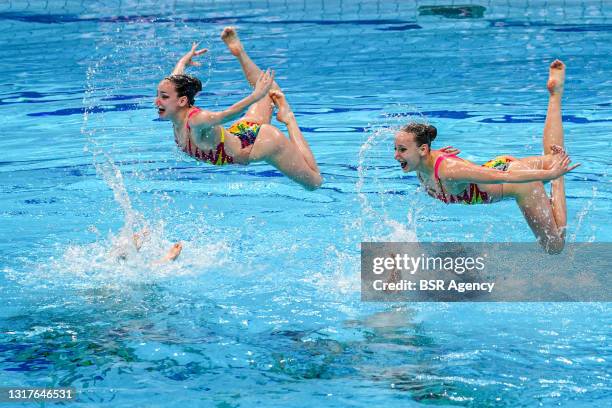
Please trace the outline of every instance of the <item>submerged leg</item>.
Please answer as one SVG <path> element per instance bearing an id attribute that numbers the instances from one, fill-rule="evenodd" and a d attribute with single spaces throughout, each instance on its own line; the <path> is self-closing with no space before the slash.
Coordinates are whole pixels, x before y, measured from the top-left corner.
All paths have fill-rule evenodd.
<path id="1" fill-rule="evenodd" d="M 250 59 L 238 37 L 235 27 L 226 27 L 220 36 L 227 46 L 232 55 L 236 56 L 241 65 L 244 75 L 252 88 L 263 71 Z M 273 103 L 269 96 L 265 96 L 259 101 L 251 106 L 244 117 L 248 120 L 252 120 L 261 124 L 266 123 L 270 123 L 273 110 Z M 280 90 L 280 88 L 275 81 L 271 89 Z"/>

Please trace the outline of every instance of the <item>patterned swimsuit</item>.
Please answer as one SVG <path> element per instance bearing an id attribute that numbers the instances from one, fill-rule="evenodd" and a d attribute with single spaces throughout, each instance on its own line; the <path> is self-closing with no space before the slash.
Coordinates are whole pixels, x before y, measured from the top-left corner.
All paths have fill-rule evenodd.
<path id="1" fill-rule="evenodd" d="M 448 204 L 455 203 L 459 203 L 471 205 L 474 204 L 486 204 L 492 202 L 492 198 L 485 192 L 480 190 L 476 183 L 470 183 L 463 192 L 456 194 L 447 193 L 444 188 L 438 175 L 439 167 L 443 160 L 449 157 L 457 157 L 453 154 L 448 155 L 442 155 L 437 158 L 434 167 L 434 176 L 440 188 L 440 193 L 428 188 L 427 191 L 429 195 L 442 201 Z M 499 156 L 481 165 L 484 167 L 505 171 L 508 169 L 509 165 L 514 159 L 509 156 Z M 421 183 L 424 184 L 424 180 L 419 176 Z"/>
<path id="2" fill-rule="evenodd" d="M 221 139 L 214 152 L 212 149 L 207 152 L 201 149 L 191 141 L 191 128 L 189 124 L 189 119 L 202 110 L 196 107 L 189 112 L 185 126 L 188 132 L 187 136 L 187 145 L 183 147 L 180 146 L 178 139 L 175 134 L 175 141 L 183 151 L 198 160 L 207 162 L 214 165 L 219 165 L 232 164 L 235 160 L 225 152 L 225 129 L 221 127 Z M 254 144 L 260 129 L 261 125 L 243 120 L 233 124 L 228 130 L 232 135 L 239 137 L 242 149 Z"/>

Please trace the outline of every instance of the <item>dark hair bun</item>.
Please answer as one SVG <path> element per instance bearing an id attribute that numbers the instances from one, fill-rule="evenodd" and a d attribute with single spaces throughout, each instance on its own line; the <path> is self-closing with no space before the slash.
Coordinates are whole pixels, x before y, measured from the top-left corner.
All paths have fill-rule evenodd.
<path id="1" fill-rule="evenodd" d="M 437 130 L 434 126 L 426 124 L 413 122 L 408 124 L 401 128 L 401 131 L 408 133 L 414 134 L 416 141 L 419 146 L 423 144 L 431 145 L 432 141 L 436 138 L 437 134 Z"/>
<path id="2" fill-rule="evenodd" d="M 425 125 L 426 127 L 425 131 L 429 140 L 430 145 L 432 141 L 435 140 L 435 139 L 437 135 L 437 129 L 433 126 L 429 125 Z"/>
<path id="3" fill-rule="evenodd" d="M 190 86 L 191 84 L 194 90 L 195 90 L 196 94 L 202 90 L 202 85 L 201 81 L 197 78 L 192 76 L 188 76 L 190 80 Z"/>
<path id="4" fill-rule="evenodd" d="M 185 74 L 177 74 L 164 78 L 173 83 L 175 87 L 177 93 L 179 97 L 186 96 L 188 99 L 190 105 L 194 105 L 195 99 L 196 94 L 202 90 L 202 85 L 201 81 L 197 78 L 193 76 Z"/>

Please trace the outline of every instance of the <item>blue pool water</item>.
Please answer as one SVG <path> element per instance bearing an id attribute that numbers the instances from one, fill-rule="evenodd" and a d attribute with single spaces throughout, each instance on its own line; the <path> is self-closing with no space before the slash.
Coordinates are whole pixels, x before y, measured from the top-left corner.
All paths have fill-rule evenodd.
<path id="1" fill-rule="evenodd" d="M 0 104 L 2 115 L 0 174 L 0 386 L 75 387 L 81 406 L 407 406 L 430 405 L 491 406 L 610 406 L 610 326 L 612 313 L 608 303 L 362 304 L 359 289 L 359 244 L 363 241 L 535 241 L 514 202 L 485 206 L 447 206 L 418 191 L 415 175 L 404 175 L 393 158 L 392 128 L 422 115 L 439 128 L 438 146 L 451 144 L 462 148 L 462 157 L 481 163 L 501 153 L 522 156 L 539 154 L 547 97 L 547 64 L 558 57 L 569 66 L 563 110 L 567 149 L 582 166 L 566 177 L 570 242 L 611 242 L 610 170 L 612 7 L 605 2 L 483 1 L 484 15 L 428 15 L 418 6 L 446 4 L 442 2 L 251 1 L 169 2 L 137 1 L 81 2 L 51 0 L 37 5 L 19 1 L 0 3 Z M 219 168 L 199 164 L 177 151 L 169 124 L 157 121 L 153 101 L 156 85 L 194 39 L 210 49 L 197 73 L 206 85 L 197 104 L 215 110 L 241 98 L 249 92 L 239 67 L 217 36 L 225 25 L 236 25 L 251 57 L 262 67 L 273 67 L 326 178 L 322 189 L 307 193 L 265 164 Z M 109 253 L 145 224 L 152 234 L 140 252 L 119 263 Z M 150 264 L 178 239 L 185 247 L 177 262 L 153 268 Z"/>

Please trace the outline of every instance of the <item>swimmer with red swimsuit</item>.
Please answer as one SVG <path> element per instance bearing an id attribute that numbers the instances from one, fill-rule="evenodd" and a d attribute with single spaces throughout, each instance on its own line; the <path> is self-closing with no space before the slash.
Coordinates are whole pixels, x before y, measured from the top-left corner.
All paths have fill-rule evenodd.
<path id="1" fill-rule="evenodd" d="M 288 177 L 311 191 L 322 185 L 322 178 L 313 154 L 298 125 L 291 108 L 287 102 L 283 93 L 274 79 L 274 73 L 269 70 L 262 72 L 246 53 L 233 27 L 228 27 L 223 30 L 221 37 L 232 54 L 238 59 L 247 80 L 254 88 L 250 95 L 220 112 L 214 112 L 195 107 L 195 96 L 202 88 L 201 82 L 196 78 L 184 73 L 186 66 L 199 66 L 198 62 L 193 61 L 194 57 L 204 54 L 206 49 L 197 50 L 198 43 L 194 43 L 190 51 L 179 60 L 170 76 L 159 82 L 155 103 L 160 118 L 172 121 L 175 141 L 184 152 L 195 158 L 215 165 L 236 164 L 247 164 L 259 161 L 265 161 L 275 167 Z M 289 135 L 289 139 L 277 128 L 270 124 L 274 104 L 277 108 L 277 119 L 286 125 Z M 226 129 L 223 124 L 240 116 L 246 110 L 245 115 Z"/>
<path id="2" fill-rule="evenodd" d="M 565 76 L 565 66 L 559 59 L 550 64 L 549 78 L 547 85 L 549 92 L 549 101 L 543 136 L 544 155 L 519 159 L 509 156 L 500 156 L 480 166 L 443 151 L 431 150 L 431 144 L 437 134 L 436 128 L 429 125 L 411 123 L 403 127 L 395 136 L 395 158 L 400 164 L 404 172 L 416 171 L 421 184 L 430 195 L 446 203 L 481 204 L 491 203 L 510 197 L 515 199 L 531 229 L 546 252 L 552 254 L 562 252 L 565 242 L 565 232 L 567 223 L 564 175 L 580 165 L 570 165 L 571 160 L 564 150 L 564 138 L 561 113 L 561 105 Z M 549 199 L 542 184 L 547 181 L 551 181 L 551 198 Z"/>

